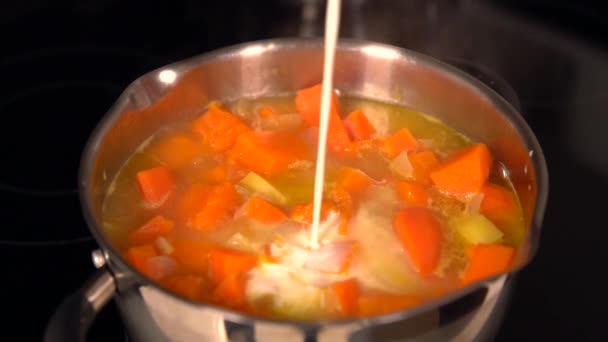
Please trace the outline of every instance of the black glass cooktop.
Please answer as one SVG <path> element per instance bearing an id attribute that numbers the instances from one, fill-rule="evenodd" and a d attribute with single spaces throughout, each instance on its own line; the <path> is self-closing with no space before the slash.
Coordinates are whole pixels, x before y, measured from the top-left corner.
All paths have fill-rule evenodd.
<path id="1" fill-rule="evenodd" d="M 307 13 L 314 13 L 314 1 L 287 0 L 206 2 L 185 0 L 163 3 L 105 0 L 93 2 L 52 2 L 27 1 L 0 5 L 0 37 L 3 43 L 0 58 L 0 114 L 2 118 L 0 181 L 3 225 L 0 231 L 0 260 L 4 260 L 2 302 L 9 311 L 8 335 L 20 336 L 25 341 L 41 339 L 46 321 L 63 297 L 78 287 L 94 271 L 89 254 L 96 246 L 82 219 L 76 191 L 77 167 L 82 149 L 90 131 L 120 93 L 137 76 L 168 63 L 231 44 L 266 38 L 321 35 L 322 17 L 302 15 L 303 2 L 313 6 Z M 480 78 L 517 105 L 539 139 L 550 169 L 550 195 L 539 253 L 532 264 L 521 272 L 498 340 L 599 340 L 606 336 L 599 304 L 605 296 L 602 282 L 592 281 L 608 257 L 608 249 L 603 247 L 608 236 L 603 226 L 603 202 L 596 196 L 608 192 L 607 115 L 608 54 L 603 13 L 589 2 L 566 6 L 554 1 L 535 1 L 521 7 L 505 1 L 398 1 L 344 0 L 343 36 L 387 43 L 423 52 L 457 65 Z M 111 303 L 94 324 L 89 338 L 93 341 L 117 341 L 126 339 L 116 310 Z"/>

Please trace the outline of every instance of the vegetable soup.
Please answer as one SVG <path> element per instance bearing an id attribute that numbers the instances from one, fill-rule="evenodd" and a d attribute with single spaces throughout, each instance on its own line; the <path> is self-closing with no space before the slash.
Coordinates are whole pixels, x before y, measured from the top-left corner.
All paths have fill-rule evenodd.
<path id="1" fill-rule="evenodd" d="M 473 141 L 429 115 L 407 108 L 359 98 L 333 96 L 329 126 L 324 194 L 319 231 L 320 248 L 309 248 L 321 88 L 320 84 L 288 96 L 237 100 L 227 103 L 211 103 L 201 116 L 163 128 L 141 145 L 125 163 L 109 189 L 103 208 L 104 230 L 137 270 L 168 290 L 195 301 L 214 304 L 261 317 L 307 320 L 364 317 L 402 310 L 443 295 L 470 283 L 508 270 L 526 233 L 521 207 L 509 180 L 487 146 Z"/>

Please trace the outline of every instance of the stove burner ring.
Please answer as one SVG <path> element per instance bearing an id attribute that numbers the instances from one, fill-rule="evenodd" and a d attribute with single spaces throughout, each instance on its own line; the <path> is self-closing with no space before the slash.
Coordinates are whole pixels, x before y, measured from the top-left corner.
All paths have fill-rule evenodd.
<path id="1" fill-rule="evenodd" d="M 0 102 L 0 113 L 6 107 L 16 102 L 24 100 L 31 96 L 34 96 L 40 93 L 51 90 L 58 89 L 65 87 L 77 87 L 102 89 L 106 91 L 116 92 L 120 93 L 120 87 L 114 84 L 107 82 L 73 80 L 73 81 L 52 82 L 28 88 L 21 91 Z M 76 187 L 72 188 L 62 188 L 48 189 L 30 188 L 22 186 L 16 186 L 0 180 L 0 192 L 8 192 L 28 196 L 69 196 L 77 194 L 78 191 Z"/>

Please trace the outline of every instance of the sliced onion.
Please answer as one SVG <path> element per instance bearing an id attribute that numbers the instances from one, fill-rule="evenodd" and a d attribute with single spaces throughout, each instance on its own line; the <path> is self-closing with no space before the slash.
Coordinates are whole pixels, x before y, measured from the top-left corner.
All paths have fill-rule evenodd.
<path id="1" fill-rule="evenodd" d="M 305 268 L 318 271 L 332 273 L 340 273 L 347 267 L 353 254 L 354 246 L 353 242 L 349 241 L 341 241 L 323 245 L 319 248 L 311 252 L 304 266 Z"/>
<path id="2" fill-rule="evenodd" d="M 396 157 L 392 160 L 390 166 L 392 170 L 400 176 L 404 178 L 411 178 L 413 174 L 413 166 L 409 160 L 407 152 L 402 152 Z"/>
<path id="3" fill-rule="evenodd" d="M 475 215 L 479 213 L 480 207 L 484 197 L 484 193 L 477 193 L 471 197 L 467 203 L 465 210 L 465 212 L 469 215 Z"/>
<path id="4" fill-rule="evenodd" d="M 158 250 L 161 254 L 167 255 L 172 254 L 174 250 L 170 242 L 164 237 L 160 236 L 155 240 L 155 244 Z"/>
<path id="5" fill-rule="evenodd" d="M 172 257 L 163 255 L 164 256 L 156 256 L 148 259 L 147 262 L 148 266 L 148 270 L 147 275 L 153 279 L 158 280 L 169 275 L 175 271 L 177 267 L 177 263 Z"/>

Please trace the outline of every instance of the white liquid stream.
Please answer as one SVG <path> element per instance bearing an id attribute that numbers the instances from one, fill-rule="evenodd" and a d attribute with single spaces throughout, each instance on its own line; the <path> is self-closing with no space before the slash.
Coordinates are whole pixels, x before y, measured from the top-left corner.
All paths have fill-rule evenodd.
<path id="1" fill-rule="evenodd" d="M 341 0 L 328 0 L 325 25 L 324 44 L 324 62 L 321 103 L 319 136 L 315 176 L 313 210 L 313 216 L 310 240 L 310 246 L 314 249 L 319 247 L 319 228 L 324 182 L 327 136 L 330 114 L 331 97 L 333 89 L 333 73 L 336 44 L 339 31 Z"/>

